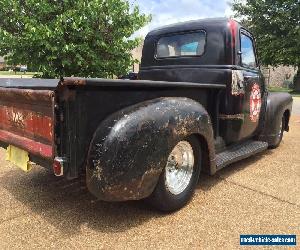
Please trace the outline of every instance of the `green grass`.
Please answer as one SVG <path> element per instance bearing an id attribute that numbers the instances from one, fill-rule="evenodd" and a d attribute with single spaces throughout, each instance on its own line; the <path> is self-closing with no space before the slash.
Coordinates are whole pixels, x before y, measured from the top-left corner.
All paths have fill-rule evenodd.
<path id="1" fill-rule="evenodd" d="M 288 88 L 280 87 L 274 87 L 270 86 L 269 88 L 268 86 L 268 90 L 271 92 L 291 92 L 292 90 Z"/>
<path id="2" fill-rule="evenodd" d="M 20 71 L 15 72 L 5 71 L 0 71 L 0 75 L 9 76 L 16 75 L 32 75 L 32 76 L 38 73 L 39 72 L 27 72 L 24 74 L 24 72 L 18 72 Z"/>
<path id="3" fill-rule="evenodd" d="M 294 91 L 292 89 L 281 87 L 268 87 L 268 90 L 271 92 L 284 92 L 289 93 L 294 97 L 300 97 L 300 92 Z"/>
<path id="4" fill-rule="evenodd" d="M 289 93 L 294 97 L 300 97 L 300 92 L 298 91 L 299 92 L 293 91 Z"/>

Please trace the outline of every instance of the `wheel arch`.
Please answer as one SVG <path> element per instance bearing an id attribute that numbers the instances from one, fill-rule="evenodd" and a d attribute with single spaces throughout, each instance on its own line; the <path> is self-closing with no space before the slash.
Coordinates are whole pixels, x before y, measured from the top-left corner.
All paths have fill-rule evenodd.
<path id="1" fill-rule="evenodd" d="M 193 134 L 197 139 L 201 147 L 202 165 L 201 172 L 203 172 L 207 174 L 213 174 L 215 173 L 213 168 L 214 164 L 213 161 L 211 153 L 210 155 L 210 150 L 209 145 L 207 140 L 203 135 L 199 134 Z"/>
<path id="2" fill-rule="evenodd" d="M 284 129 L 287 131 L 289 130 L 288 124 L 292 108 L 293 99 L 290 94 L 286 93 L 268 93 L 267 104 L 266 111 L 265 111 L 263 128 L 261 132 L 258 136 L 258 139 L 267 142 L 271 147 L 277 143 L 277 132 L 279 129 L 283 115 L 285 119 Z"/>
<path id="3" fill-rule="evenodd" d="M 284 124 L 284 130 L 288 132 L 289 130 L 289 122 L 291 114 L 291 111 L 288 109 L 287 108 L 284 112 L 284 115 L 283 113 L 285 123 Z"/>
<path id="4" fill-rule="evenodd" d="M 119 111 L 111 115 L 101 123 L 95 133 L 90 146 L 87 161 L 87 185 L 89 190 L 100 199 L 110 201 L 135 200 L 144 198 L 151 194 L 165 165 L 168 155 L 179 140 L 191 135 L 196 135 L 204 150 L 205 161 L 208 162 L 207 172 L 211 173 L 215 173 L 215 156 L 212 125 L 208 114 L 204 107 L 199 103 L 189 98 L 173 97 L 160 98 L 137 104 Z"/>

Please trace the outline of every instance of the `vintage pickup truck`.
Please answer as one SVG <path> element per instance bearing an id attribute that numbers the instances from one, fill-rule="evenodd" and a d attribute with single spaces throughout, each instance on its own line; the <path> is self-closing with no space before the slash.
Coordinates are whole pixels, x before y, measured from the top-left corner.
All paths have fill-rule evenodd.
<path id="1" fill-rule="evenodd" d="M 158 209 L 165 211 L 174 211 L 184 206 L 191 199 L 201 171 L 212 175 L 227 165 L 270 148 L 275 148 L 280 144 L 284 131 L 288 131 L 293 99 L 287 93 L 268 93 L 256 54 L 254 38 L 249 31 L 234 20 L 222 18 L 223 19 L 207 19 L 176 24 L 160 28 L 149 33 L 145 39 L 140 71 L 137 80 L 123 80 L 68 78 L 57 80 L 35 79 L 1 79 L 0 84 L 0 138 L 1 146 L 7 149 L 7 159 L 26 171 L 30 170 L 33 162 L 52 170 L 56 176 L 63 176 L 69 179 L 77 178 L 81 173 L 85 172 L 87 186 L 90 192 L 100 199 L 107 201 L 119 201 L 144 199 Z"/>

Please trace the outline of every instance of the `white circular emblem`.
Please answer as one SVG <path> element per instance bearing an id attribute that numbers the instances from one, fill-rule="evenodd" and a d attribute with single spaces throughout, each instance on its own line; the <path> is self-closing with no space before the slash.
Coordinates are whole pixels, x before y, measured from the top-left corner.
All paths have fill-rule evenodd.
<path id="1" fill-rule="evenodd" d="M 256 82 L 252 87 L 250 97 L 250 120 L 253 122 L 257 122 L 257 121 L 259 118 L 261 107 L 261 94 L 260 87 Z"/>

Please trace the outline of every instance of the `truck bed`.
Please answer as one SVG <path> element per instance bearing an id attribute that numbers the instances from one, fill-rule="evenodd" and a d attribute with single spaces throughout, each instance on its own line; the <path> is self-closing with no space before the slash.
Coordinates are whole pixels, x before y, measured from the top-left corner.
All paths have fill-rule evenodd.
<path id="1" fill-rule="evenodd" d="M 28 152 L 31 160 L 41 165 L 51 166 L 55 157 L 59 156 L 68 157 L 69 173 L 70 177 L 75 177 L 84 164 L 90 142 L 95 131 L 101 122 L 110 115 L 122 109 L 141 102 L 161 97 L 187 97 L 197 101 L 207 108 L 213 106 L 209 102 L 214 103 L 216 91 L 226 87 L 222 84 L 208 84 L 184 82 L 138 81 L 100 79 L 66 78 L 60 81 L 56 79 L 52 80 L 36 79 L 0 79 L 0 144 L 5 147 L 9 145 L 16 146 Z"/>

